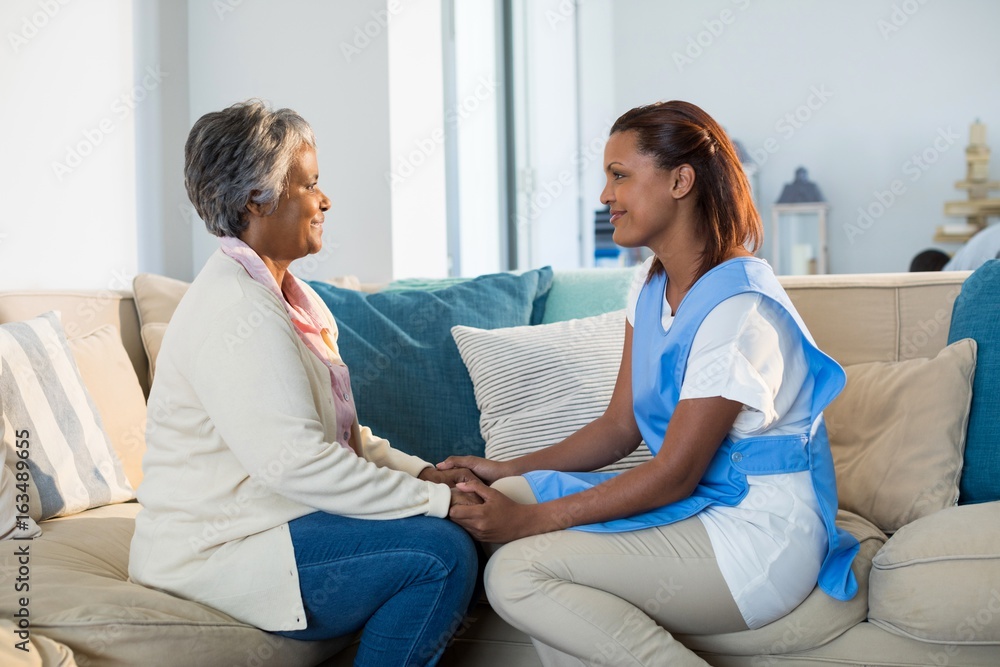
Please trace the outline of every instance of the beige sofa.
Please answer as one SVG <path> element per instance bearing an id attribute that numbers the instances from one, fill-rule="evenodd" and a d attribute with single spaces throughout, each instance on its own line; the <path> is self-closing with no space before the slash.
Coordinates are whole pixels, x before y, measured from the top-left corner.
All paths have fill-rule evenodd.
<path id="1" fill-rule="evenodd" d="M 863 517 L 842 511 L 838 521 L 859 538 L 862 547 L 854 566 L 861 592 L 851 603 L 835 603 L 817 591 L 789 616 L 759 630 L 729 635 L 684 637 L 712 666 L 803 665 L 1000 665 L 1000 502 L 948 508 L 914 522 L 887 543 L 886 535 Z M 18 569 L 12 541 L 0 545 L 0 664 L 121 665 L 349 665 L 353 651 L 342 642 L 308 643 L 280 639 L 238 622 L 209 608 L 127 582 L 128 549 L 137 507 L 135 502 L 104 507 L 41 523 L 43 534 L 30 542 L 30 610 L 31 654 L 13 649 L 14 614 L 21 606 L 12 586 Z M 795 277 L 781 280 L 821 347 L 844 365 L 934 357 L 945 346 L 952 305 L 968 273 Z M 0 323 L 27 319 L 48 310 L 59 309 L 70 337 L 82 335 L 106 323 L 117 327 L 141 391 L 148 393 L 148 369 L 135 304 L 130 292 L 0 292 Z M 440 664 L 482 666 L 540 665 L 529 640 L 480 603 L 465 621 Z M 142 424 L 142 410 L 122 415 L 121 383 L 110 383 L 90 358 L 80 369 L 105 422 L 125 433 Z M 139 483 L 142 448 L 135 440 L 110 436 L 132 482 Z M 872 574 L 872 560 L 881 550 L 887 560 Z M 916 549 L 917 557 L 894 557 L 907 550 Z M 869 599 L 879 615 L 869 616 Z M 927 641 L 908 636 L 920 633 Z"/>

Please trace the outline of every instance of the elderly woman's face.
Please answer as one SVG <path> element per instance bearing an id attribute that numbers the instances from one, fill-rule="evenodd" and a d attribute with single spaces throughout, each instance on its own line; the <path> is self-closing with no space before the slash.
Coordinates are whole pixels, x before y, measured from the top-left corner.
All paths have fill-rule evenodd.
<path id="1" fill-rule="evenodd" d="M 275 211 L 270 215 L 258 219 L 251 224 L 262 224 L 258 253 L 278 261 L 291 261 L 319 251 L 322 247 L 324 212 L 330 208 L 330 201 L 318 186 L 318 164 L 315 149 L 303 143 L 289 170 L 287 186 Z"/>

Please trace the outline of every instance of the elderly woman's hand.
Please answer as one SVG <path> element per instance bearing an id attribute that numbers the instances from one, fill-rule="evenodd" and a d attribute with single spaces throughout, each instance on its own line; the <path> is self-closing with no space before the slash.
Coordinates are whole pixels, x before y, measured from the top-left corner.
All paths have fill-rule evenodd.
<path id="1" fill-rule="evenodd" d="M 503 477 L 508 477 L 517 474 L 509 464 L 510 462 L 495 461 L 475 456 L 451 456 L 443 462 L 437 464 L 437 471 L 442 472 L 450 472 L 454 470 L 467 469 L 479 480 L 483 481 L 488 485 Z M 461 482 L 471 480 L 456 480 Z"/>
<path id="2" fill-rule="evenodd" d="M 456 484 L 461 482 L 480 481 L 478 477 L 470 470 L 466 468 L 453 468 L 445 470 L 441 470 L 431 467 L 422 470 L 418 476 L 420 480 L 446 484 L 453 489 Z"/>

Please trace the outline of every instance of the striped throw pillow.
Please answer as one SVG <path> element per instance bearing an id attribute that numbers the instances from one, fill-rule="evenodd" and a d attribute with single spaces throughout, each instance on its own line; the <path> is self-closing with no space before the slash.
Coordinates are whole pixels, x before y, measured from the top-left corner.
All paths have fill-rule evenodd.
<path id="1" fill-rule="evenodd" d="M 77 513 L 92 507 L 130 500 L 135 496 L 108 438 L 95 405 L 83 383 L 76 363 L 70 351 L 58 312 L 50 312 L 31 320 L 0 325 L 0 393 L 3 417 L 0 427 L 6 459 L 6 466 L 16 473 L 28 471 L 27 488 L 18 486 L 18 494 L 27 493 L 28 516 L 37 521 Z"/>
<path id="2" fill-rule="evenodd" d="M 452 327 L 452 334 L 472 380 L 477 403 L 481 413 L 480 426 L 487 458 L 506 461 L 559 442 L 603 414 L 612 396 L 622 353 L 625 317 L 623 310 L 592 317 L 547 324 L 486 330 L 463 326 Z M 652 457 L 643 443 L 634 453 L 600 470 L 618 471 L 630 468 Z"/>

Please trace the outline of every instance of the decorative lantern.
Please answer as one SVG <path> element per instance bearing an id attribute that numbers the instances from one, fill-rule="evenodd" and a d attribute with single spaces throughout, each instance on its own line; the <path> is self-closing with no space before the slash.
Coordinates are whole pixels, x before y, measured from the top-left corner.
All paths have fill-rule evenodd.
<path id="1" fill-rule="evenodd" d="M 823 274 L 827 272 L 827 213 L 830 207 L 824 200 L 817 185 L 808 180 L 807 170 L 803 167 L 796 169 L 794 181 L 785 185 L 780 197 L 772 209 L 773 268 L 776 274 L 794 275 Z"/>

